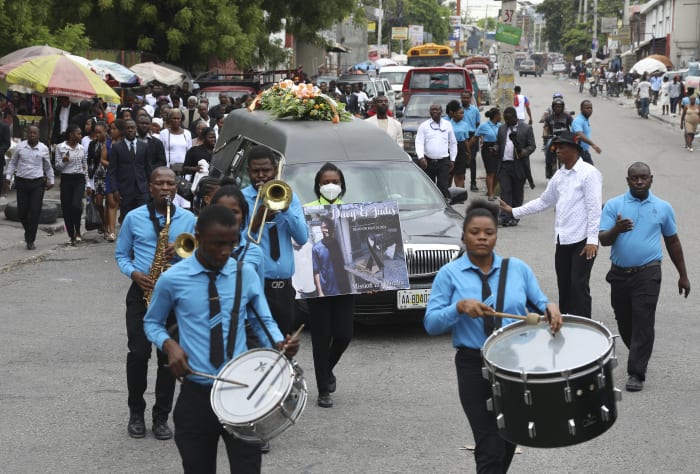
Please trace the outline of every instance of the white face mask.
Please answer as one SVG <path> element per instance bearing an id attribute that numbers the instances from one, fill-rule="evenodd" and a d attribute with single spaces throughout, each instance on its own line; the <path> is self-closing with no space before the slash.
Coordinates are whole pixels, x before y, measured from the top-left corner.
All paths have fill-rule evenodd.
<path id="1" fill-rule="evenodd" d="M 330 202 L 332 202 L 338 198 L 342 192 L 341 186 L 333 183 L 329 183 L 320 187 L 320 192 L 322 196 L 326 198 Z"/>

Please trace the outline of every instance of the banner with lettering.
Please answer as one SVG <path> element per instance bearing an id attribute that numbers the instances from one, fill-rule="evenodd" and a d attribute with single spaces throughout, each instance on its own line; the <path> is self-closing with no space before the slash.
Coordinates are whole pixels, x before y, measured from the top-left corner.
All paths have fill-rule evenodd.
<path id="1" fill-rule="evenodd" d="M 404 252 L 400 223 L 398 205 L 396 201 L 375 202 L 331 205 L 304 208 L 305 215 L 309 231 L 309 240 L 303 245 L 295 245 L 295 271 L 293 282 L 298 298 L 311 298 L 356 293 L 361 293 L 410 288 Z"/>

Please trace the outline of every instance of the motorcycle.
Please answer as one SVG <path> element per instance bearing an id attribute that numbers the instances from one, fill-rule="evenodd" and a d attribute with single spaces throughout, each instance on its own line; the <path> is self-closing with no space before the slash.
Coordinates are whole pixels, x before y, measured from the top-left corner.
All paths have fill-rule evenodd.
<path id="1" fill-rule="evenodd" d="M 589 91 L 591 96 L 596 97 L 598 92 L 598 79 L 594 77 L 592 77 L 588 79 L 589 85 Z"/>

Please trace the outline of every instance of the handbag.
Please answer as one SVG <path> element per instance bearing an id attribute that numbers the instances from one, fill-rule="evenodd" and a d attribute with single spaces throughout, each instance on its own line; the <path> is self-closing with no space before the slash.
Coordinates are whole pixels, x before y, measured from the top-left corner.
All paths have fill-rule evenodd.
<path id="1" fill-rule="evenodd" d="M 86 200 L 86 209 L 85 226 L 87 230 L 93 230 L 97 229 L 102 226 L 103 222 L 98 208 L 94 201 L 90 196 Z"/>
<path id="2" fill-rule="evenodd" d="M 179 176 L 176 178 L 177 194 L 189 201 L 192 201 L 194 197 L 192 190 L 192 186 L 190 182 L 183 176 Z"/>

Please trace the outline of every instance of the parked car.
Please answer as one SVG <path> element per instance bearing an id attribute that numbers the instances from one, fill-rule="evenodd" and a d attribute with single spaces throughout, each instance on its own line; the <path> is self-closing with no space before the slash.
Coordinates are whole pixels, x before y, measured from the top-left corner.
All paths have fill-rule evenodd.
<path id="1" fill-rule="evenodd" d="M 419 125 L 430 117 L 429 109 L 431 105 L 438 104 L 442 106 L 444 112 L 447 104 L 452 100 L 456 100 L 460 101 L 460 94 L 437 94 L 439 93 L 427 94 L 421 93 L 411 95 L 408 101 L 401 117 L 402 128 L 404 140 L 404 150 L 413 158 L 417 158 L 415 151 L 415 137 Z"/>
<path id="2" fill-rule="evenodd" d="M 490 105 L 492 101 L 491 97 L 492 93 L 492 84 L 487 74 L 475 74 L 475 79 L 478 86 L 479 94 L 479 105 Z"/>
<path id="3" fill-rule="evenodd" d="M 318 199 L 313 190 L 314 175 L 326 161 L 331 161 L 344 171 L 348 192 L 343 198 L 344 203 L 395 200 L 399 206 L 402 236 L 411 289 L 388 291 L 358 295 L 356 299 L 355 318 L 358 322 L 373 323 L 392 321 L 416 321 L 423 317 L 433 279 L 440 268 L 458 256 L 461 248 L 462 217 L 446 203 L 436 186 L 427 176 L 385 132 L 361 120 L 337 123 L 275 119 L 267 112 L 259 111 L 235 110 L 227 116 L 212 159 L 210 174 L 216 177 L 231 176 L 243 187 L 248 185 L 246 151 L 256 144 L 264 144 L 278 154 L 283 166 L 282 179 L 288 183 L 303 203 Z M 304 311 L 304 300 L 299 300 L 299 310 Z"/>
<path id="4" fill-rule="evenodd" d="M 531 75 L 537 77 L 537 66 L 534 60 L 529 59 L 525 59 L 520 62 L 519 69 L 519 77 Z"/>
<path id="5" fill-rule="evenodd" d="M 411 66 L 385 66 L 380 69 L 378 78 L 387 80 L 389 82 L 394 93 L 395 101 L 395 108 L 398 109 L 402 108 L 404 104 L 403 102 L 402 89 L 403 83 L 407 72 L 414 68 Z"/>
<path id="6" fill-rule="evenodd" d="M 566 63 L 562 61 L 560 61 L 553 63 L 552 68 L 553 75 L 554 74 L 567 73 L 568 68 L 567 67 Z"/>
<path id="7" fill-rule="evenodd" d="M 337 80 L 338 87 L 342 89 L 343 85 L 350 83 L 350 84 L 363 83 L 363 91 L 366 93 L 370 100 L 381 93 L 387 97 L 389 101 L 389 109 L 395 114 L 395 96 L 390 83 L 386 79 L 380 78 L 374 78 L 364 74 L 352 74 L 340 76 Z"/>

